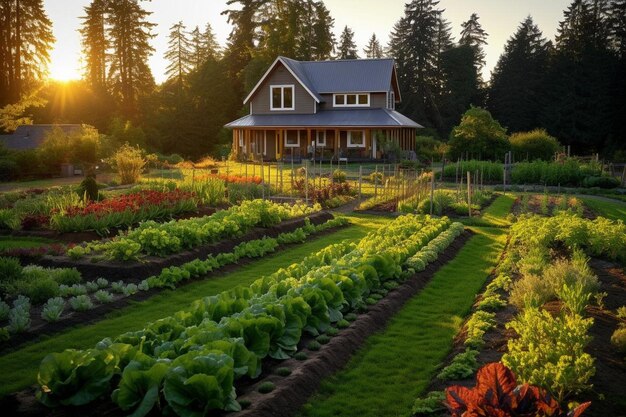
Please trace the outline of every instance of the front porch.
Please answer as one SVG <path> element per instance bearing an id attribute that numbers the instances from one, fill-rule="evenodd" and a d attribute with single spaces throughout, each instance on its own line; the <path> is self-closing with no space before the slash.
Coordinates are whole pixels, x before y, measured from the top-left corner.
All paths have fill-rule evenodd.
<path id="1" fill-rule="evenodd" d="M 329 160 L 361 161 L 380 160 L 383 156 L 382 144 L 388 140 L 394 141 L 404 151 L 415 151 L 415 128 L 406 128 L 382 129 L 353 127 L 347 128 L 290 128 L 233 128 L 233 137 L 232 152 L 236 159 L 244 160 L 283 161 L 299 161 L 306 158 L 313 158 L 317 160 Z"/>

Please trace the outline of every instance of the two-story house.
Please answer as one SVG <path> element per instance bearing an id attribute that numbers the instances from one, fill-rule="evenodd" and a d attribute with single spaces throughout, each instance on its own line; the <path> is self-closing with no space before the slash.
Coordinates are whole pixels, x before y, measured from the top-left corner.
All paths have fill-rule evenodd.
<path id="1" fill-rule="evenodd" d="M 396 141 L 402 149 L 408 151 L 415 150 L 416 129 L 423 127 L 394 110 L 395 106 L 401 100 L 394 59 L 375 59 L 302 62 L 279 56 L 245 99 L 244 104 L 249 105 L 250 114 L 225 125 L 233 130 L 232 150 L 236 157 L 248 159 L 280 160 L 293 157 L 300 158 L 313 154 L 325 158 L 346 158 L 350 160 L 367 160 L 380 158 L 380 141 L 384 139 Z"/>

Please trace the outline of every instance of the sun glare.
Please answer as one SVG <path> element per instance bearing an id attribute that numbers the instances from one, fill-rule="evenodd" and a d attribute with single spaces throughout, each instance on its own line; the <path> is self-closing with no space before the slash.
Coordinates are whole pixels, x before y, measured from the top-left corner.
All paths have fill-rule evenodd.
<path id="1" fill-rule="evenodd" d="M 76 69 L 68 65 L 60 64 L 53 64 L 50 69 L 49 79 L 50 79 L 62 82 L 66 82 L 80 79 L 80 75 Z"/>

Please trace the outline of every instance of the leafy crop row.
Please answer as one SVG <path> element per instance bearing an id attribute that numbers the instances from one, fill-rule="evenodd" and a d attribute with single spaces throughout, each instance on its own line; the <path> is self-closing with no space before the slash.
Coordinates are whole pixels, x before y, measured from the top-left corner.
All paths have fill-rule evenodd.
<path id="1" fill-rule="evenodd" d="M 157 223 L 153 221 L 146 221 L 137 227 L 106 242 L 93 242 L 83 246 L 77 246 L 68 250 L 67 254 L 71 257 L 78 258 L 91 254 L 103 254 L 108 258 L 125 261 L 136 260 L 145 255 L 158 256 L 164 257 L 168 255 L 205 244 L 216 242 L 223 239 L 240 236 L 254 227 L 268 227 L 276 225 L 287 219 L 309 214 L 319 210 L 319 206 L 310 207 L 300 203 L 292 206 L 287 204 L 278 204 L 263 200 L 252 200 L 208 216 L 182 220 L 175 220 L 165 223 Z"/>
<path id="2" fill-rule="evenodd" d="M 111 391 L 111 379 L 116 375 L 121 377 L 111 397 L 125 411 L 134 410 L 134 416 L 144 416 L 157 405 L 182 416 L 201 416 L 213 409 L 239 410 L 233 381 L 244 376 L 255 378 L 261 373 L 261 360 L 266 357 L 285 359 L 294 355 L 303 332 L 316 335 L 343 319 L 345 313 L 362 306 L 370 293 L 389 281 L 401 279 L 412 273 L 405 263 L 449 227 L 449 220 L 410 215 L 398 218 L 383 230 L 372 232 L 357 244 L 343 242 L 329 246 L 297 263 L 257 280 L 248 287 L 238 287 L 220 294 L 198 300 L 188 309 L 150 324 L 145 329 L 102 341 L 93 349 L 49 354 L 42 362 L 38 378 L 41 388 L 38 397 L 45 405 L 83 405 Z M 425 251 L 439 250 L 463 229 L 456 224 L 446 239 L 439 240 Z"/>

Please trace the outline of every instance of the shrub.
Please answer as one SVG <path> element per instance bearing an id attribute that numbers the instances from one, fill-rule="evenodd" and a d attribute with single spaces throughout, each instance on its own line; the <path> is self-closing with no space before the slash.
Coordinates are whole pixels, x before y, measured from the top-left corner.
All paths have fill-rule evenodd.
<path id="1" fill-rule="evenodd" d="M 12 159 L 4 157 L 0 159 L 0 181 L 9 181 L 15 178 L 15 174 L 19 171 L 17 163 Z"/>
<path id="2" fill-rule="evenodd" d="M 450 157 L 454 159 L 466 153 L 479 157 L 479 159 L 500 159 L 509 148 L 509 143 L 506 131 L 491 115 L 487 110 L 477 107 L 471 107 L 462 117 L 460 124 L 452 129 L 449 142 L 450 148 L 449 153 Z"/>
<path id="3" fill-rule="evenodd" d="M 346 172 L 342 170 L 338 169 L 337 169 L 333 172 L 332 177 L 332 178 L 334 182 L 342 183 L 346 182 L 347 176 Z"/>
<path id="4" fill-rule="evenodd" d="M 12 257 L 0 257 L 0 289 L 6 291 L 6 288 L 12 284 L 12 283 L 21 278 L 23 269 L 20 263 L 19 259 Z"/>
<path id="5" fill-rule="evenodd" d="M 78 284 L 82 281 L 82 277 L 79 271 L 75 268 L 60 268 L 51 270 L 51 276 L 57 283 L 67 285 L 73 285 Z"/>
<path id="6" fill-rule="evenodd" d="M 10 306 L 4 301 L 0 300 L 0 321 L 4 321 L 8 317 L 10 310 Z"/>
<path id="7" fill-rule="evenodd" d="M 543 129 L 536 129 L 529 132 L 521 132 L 515 133 L 510 136 L 511 149 L 514 155 L 514 160 L 526 160 L 530 161 L 538 159 L 547 161 L 552 160 L 555 154 L 560 150 L 561 146 L 557 139 L 551 136 Z"/>
<path id="8" fill-rule="evenodd" d="M 137 183 L 141 177 L 142 171 L 146 163 L 146 161 L 140 148 L 135 148 L 125 143 L 114 155 L 113 160 L 119 176 L 121 184 L 130 184 Z"/>
<path id="9" fill-rule="evenodd" d="M 99 188 L 96 180 L 94 176 L 87 176 L 80 184 L 77 191 L 79 195 L 87 201 L 94 201 L 99 200 Z"/>
<path id="10" fill-rule="evenodd" d="M 53 322 L 58 321 L 63 312 L 66 303 L 64 299 L 60 297 L 50 298 L 44 305 L 41 315 L 43 319 L 49 322 Z"/>
<path id="11" fill-rule="evenodd" d="M 443 173 L 446 178 L 452 179 L 456 178 L 457 175 L 462 176 L 464 183 L 468 172 L 473 176 L 477 171 L 482 175 L 485 182 L 490 182 L 494 181 L 501 182 L 503 177 L 503 164 L 498 162 L 470 160 L 468 161 L 463 161 L 459 163 L 447 164 L 444 169 Z"/>
<path id="12" fill-rule="evenodd" d="M 19 281 L 15 287 L 16 292 L 25 296 L 29 297 L 34 304 L 40 304 L 51 298 L 60 295 L 60 288 L 58 283 L 48 276 L 44 276 L 42 277 L 38 277 L 31 279 L 24 279 Z"/>
<path id="13" fill-rule="evenodd" d="M 595 187 L 607 189 L 615 188 L 621 186 L 621 181 L 616 178 L 608 176 L 589 176 L 584 178 L 581 185 L 584 187 L 589 188 Z"/>

